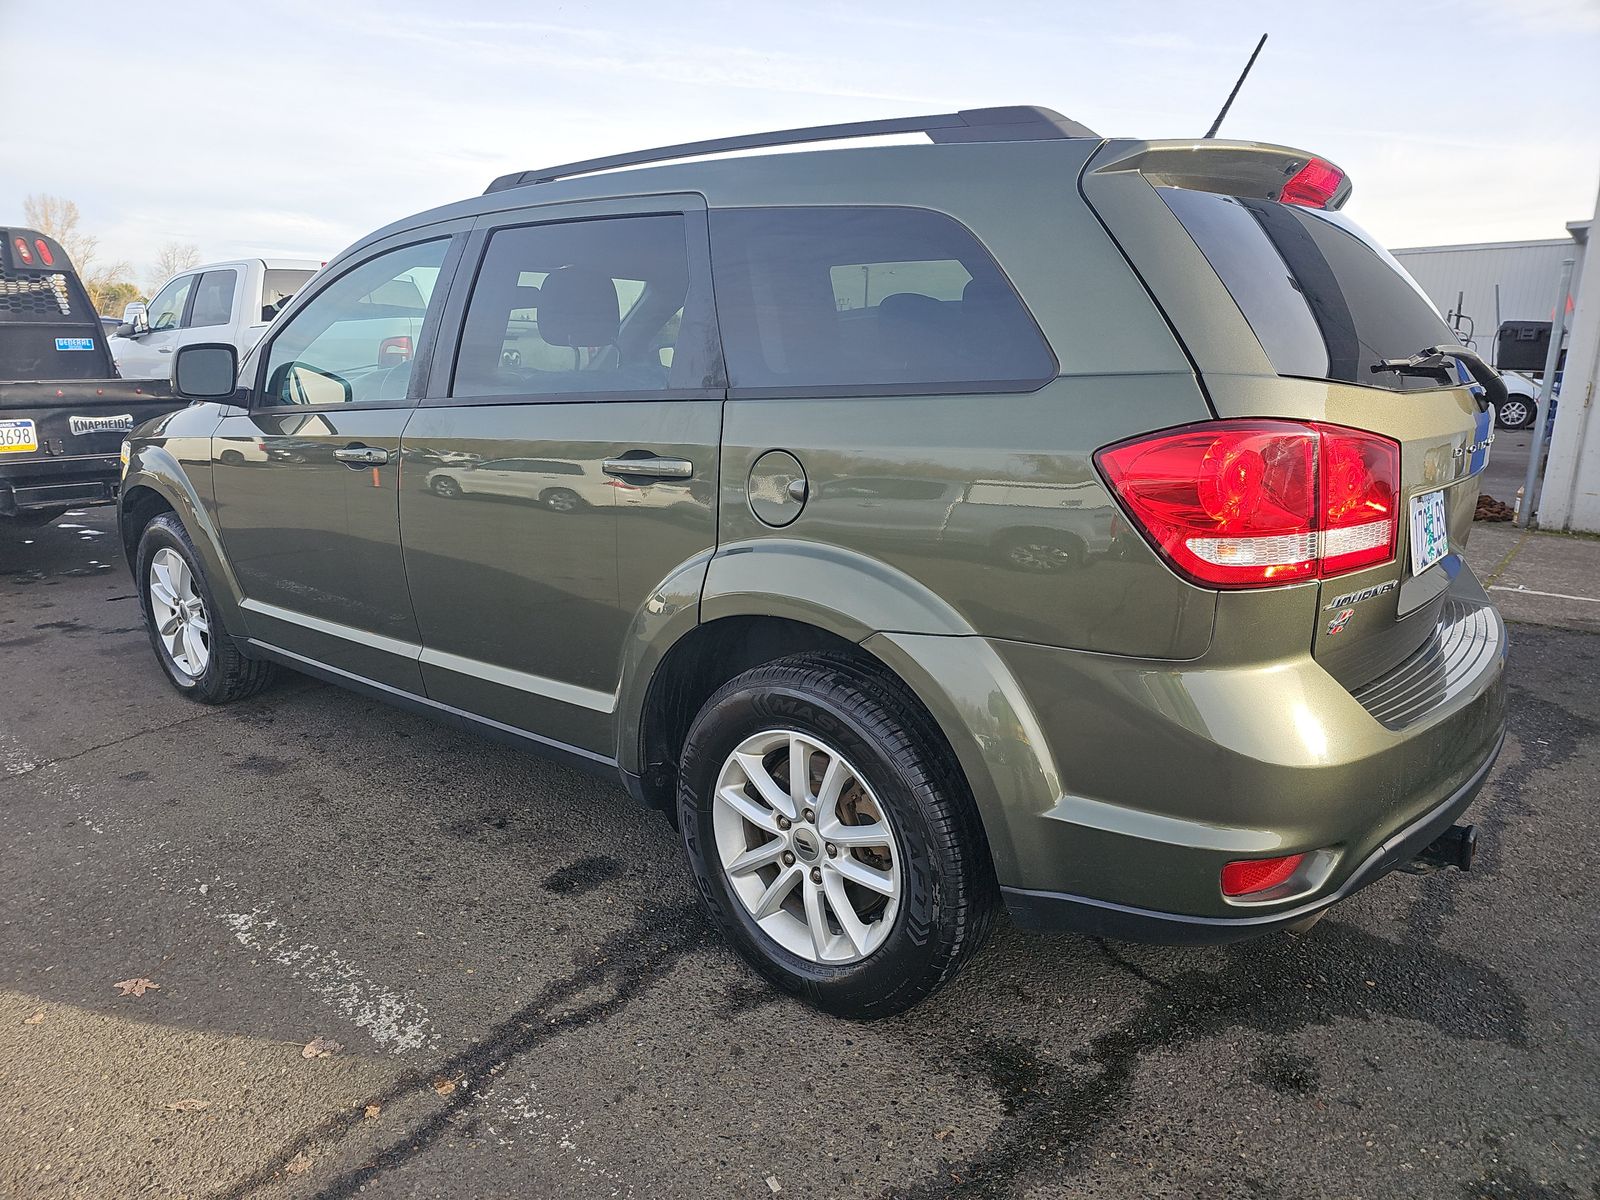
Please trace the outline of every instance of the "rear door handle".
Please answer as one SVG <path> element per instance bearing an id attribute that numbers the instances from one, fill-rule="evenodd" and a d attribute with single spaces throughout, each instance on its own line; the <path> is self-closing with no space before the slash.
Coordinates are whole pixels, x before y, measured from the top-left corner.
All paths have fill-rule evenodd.
<path id="1" fill-rule="evenodd" d="M 605 459 L 603 463 L 603 472 L 615 476 L 651 477 L 670 479 L 691 479 L 695 472 L 694 464 L 690 460 L 649 456 L 649 457 Z"/>
<path id="2" fill-rule="evenodd" d="M 355 445 L 347 447 L 335 449 L 333 453 L 336 459 L 354 467 L 366 465 L 379 466 L 389 463 L 389 452 L 385 449 Z"/>

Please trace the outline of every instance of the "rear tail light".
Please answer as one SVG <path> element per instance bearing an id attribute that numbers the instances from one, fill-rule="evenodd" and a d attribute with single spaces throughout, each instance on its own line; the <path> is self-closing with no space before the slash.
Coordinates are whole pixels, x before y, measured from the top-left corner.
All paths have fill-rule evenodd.
<path id="1" fill-rule="evenodd" d="M 1399 446 L 1395 442 L 1372 433 L 1330 425 L 1276 421 L 1213 421 L 1127 442 L 1098 452 L 1095 459 L 1135 524 L 1180 573 L 1202 586 L 1224 588 L 1262 587 L 1339 574 L 1389 561 L 1394 555 L 1398 524 Z"/>
<path id="2" fill-rule="evenodd" d="M 26 239 L 22 237 L 16 237 L 13 241 L 13 245 L 18 255 L 21 264 L 25 266 L 32 266 L 33 256 Z"/>
<path id="3" fill-rule="evenodd" d="M 1237 860 L 1225 864 L 1221 872 L 1221 889 L 1224 895 L 1231 897 L 1247 896 L 1267 891 L 1289 880 L 1305 859 L 1305 853 L 1290 856 L 1259 859 Z"/>
<path id="4" fill-rule="evenodd" d="M 1288 179 L 1278 197 L 1279 202 L 1317 208 L 1325 208 L 1338 190 L 1345 177 L 1342 170 L 1323 160 L 1314 158 L 1308 161 Z"/>
<path id="5" fill-rule="evenodd" d="M 36 239 L 34 245 L 43 264 L 51 267 L 54 263 L 53 254 L 48 245 L 43 239 Z"/>

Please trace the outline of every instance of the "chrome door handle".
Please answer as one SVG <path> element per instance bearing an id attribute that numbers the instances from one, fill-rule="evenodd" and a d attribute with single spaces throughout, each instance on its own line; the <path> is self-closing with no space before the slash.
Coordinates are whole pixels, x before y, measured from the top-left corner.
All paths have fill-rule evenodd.
<path id="1" fill-rule="evenodd" d="M 375 466 L 387 464 L 389 460 L 389 453 L 386 449 L 361 446 L 351 446 L 334 450 L 334 457 L 340 461 L 353 466 L 371 465 Z"/>
<path id="2" fill-rule="evenodd" d="M 655 457 L 605 459 L 602 465 L 605 473 L 615 476 L 652 477 L 670 479 L 692 479 L 696 470 L 692 461 L 683 459 Z"/>

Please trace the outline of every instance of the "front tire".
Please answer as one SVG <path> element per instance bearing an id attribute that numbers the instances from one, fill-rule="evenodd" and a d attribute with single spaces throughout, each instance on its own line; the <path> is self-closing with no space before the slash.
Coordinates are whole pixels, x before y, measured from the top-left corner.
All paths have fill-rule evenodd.
<path id="1" fill-rule="evenodd" d="M 816 653 L 782 659 L 751 669 L 728 682 L 707 701 L 689 731 L 681 759 L 678 810 L 683 837 L 709 917 L 747 961 L 778 988 L 837 1015 L 869 1020 L 903 1011 L 944 986 L 982 943 L 993 921 L 997 892 L 981 824 L 946 744 L 903 687 L 844 654 Z"/>
<path id="2" fill-rule="evenodd" d="M 203 704 L 225 704 L 254 695 L 270 683 L 276 671 L 271 663 L 245 658 L 230 637 L 197 554 L 184 526 L 173 513 L 162 513 L 151 520 L 141 534 L 135 561 L 140 600 L 153 649 L 171 683 L 183 696 Z"/>

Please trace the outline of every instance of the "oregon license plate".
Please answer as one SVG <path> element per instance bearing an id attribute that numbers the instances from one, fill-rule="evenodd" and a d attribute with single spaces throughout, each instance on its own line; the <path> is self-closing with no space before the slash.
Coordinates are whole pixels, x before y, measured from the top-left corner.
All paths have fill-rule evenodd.
<path id="1" fill-rule="evenodd" d="M 1448 552 L 1448 532 L 1444 493 L 1440 491 L 1433 491 L 1411 497 L 1411 554 L 1413 575 L 1420 574 L 1445 557 Z"/>
<path id="2" fill-rule="evenodd" d="M 32 452 L 38 449 L 37 437 L 35 423 L 28 419 L 0 419 L 0 454 L 11 453 Z"/>

